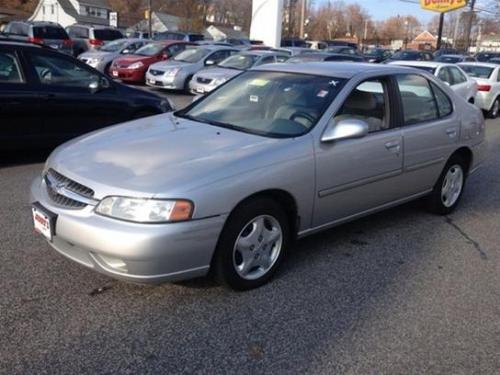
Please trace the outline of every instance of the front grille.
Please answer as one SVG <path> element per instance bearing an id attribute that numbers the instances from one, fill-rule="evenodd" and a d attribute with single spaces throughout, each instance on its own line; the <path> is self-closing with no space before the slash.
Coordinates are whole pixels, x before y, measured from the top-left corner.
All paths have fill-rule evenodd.
<path id="1" fill-rule="evenodd" d="M 86 207 L 87 204 L 68 197 L 60 193 L 58 190 L 62 188 L 86 199 L 92 199 L 94 195 L 94 191 L 93 190 L 70 179 L 64 176 L 53 169 L 49 169 L 44 177 L 46 184 L 48 195 L 53 202 L 60 206 L 71 209 L 80 209 Z"/>
<path id="2" fill-rule="evenodd" d="M 159 76 L 164 74 L 164 72 L 162 71 L 151 69 L 149 71 L 150 74 L 155 76 Z"/>
<path id="3" fill-rule="evenodd" d="M 212 79 L 209 78 L 197 77 L 197 82 L 203 84 L 208 84 L 212 82 Z"/>

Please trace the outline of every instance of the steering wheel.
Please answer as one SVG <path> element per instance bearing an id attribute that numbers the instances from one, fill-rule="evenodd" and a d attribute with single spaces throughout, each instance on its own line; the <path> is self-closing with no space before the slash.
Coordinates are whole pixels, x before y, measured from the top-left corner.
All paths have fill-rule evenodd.
<path id="1" fill-rule="evenodd" d="M 310 122 L 310 125 L 315 124 L 313 123 L 317 120 L 313 116 L 305 112 L 301 111 L 297 111 L 290 116 L 290 120 L 294 122 L 296 118 L 301 118 L 305 119 Z M 301 125 L 307 127 L 307 126 L 301 123 Z"/>

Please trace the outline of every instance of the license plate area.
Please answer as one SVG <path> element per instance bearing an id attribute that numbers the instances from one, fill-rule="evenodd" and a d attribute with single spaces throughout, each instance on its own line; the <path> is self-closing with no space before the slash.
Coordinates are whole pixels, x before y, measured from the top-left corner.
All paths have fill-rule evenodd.
<path id="1" fill-rule="evenodd" d="M 47 240 L 52 241 L 53 237 L 55 233 L 55 227 L 57 215 L 45 209 L 40 203 L 36 202 L 32 204 L 32 213 L 34 226 L 34 230 L 44 236 Z"/>

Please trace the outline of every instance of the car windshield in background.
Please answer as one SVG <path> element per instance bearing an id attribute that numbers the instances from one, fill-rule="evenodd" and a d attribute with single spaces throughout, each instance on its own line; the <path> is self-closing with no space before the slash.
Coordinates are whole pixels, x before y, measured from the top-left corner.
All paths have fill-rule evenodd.
<path id="1" fill-rule="evenodd" d="M 120 51 L 126 47 L 129 42 L 126 40 L 118 40 L 109 43 L 100 48 L 100 51 L 107 52 L 116 52 Z"/>
<path id="2" fill-rule="evenodd" d="M 94 35 L 96 39 L 103 40 L 114 40 L 123 38 L 123 36 L 118 30 L 100 29 L 96 29 L 98 30 L 94 30 Z"/>
<path id="3" fill-rule="evenodd" d="M 135 55 L 146 56 L 153 56 L 161 52 L 165 47 L 163 44 L 150 43 L 138 49 L 135 53 Z"/>
<path id="4" fill-rule="evenodd" d="M 482 62 L 487 62 L 491 59 L 496 57 L 500 57 L 500 53 L 479 53 L 476 57 L 477 61 Z"/>
<path id="5" fill-rule="evenodd" d="M 419 59 L 420 56 L 418 52 L 413 52 L 406 51 L 402 52 L 398 52 L 393 55 L 391 59 L 394 60 L 415 60 Z"/>
<path id="6" fill-rule="evenodd" d="M 185 62 L 192 63 L 198 62 L 200 60 L 208 54 L 209 50 L 204 48 L 187 48 L 186 50 L 181 52 L 176 56 L 174 58 L 175 61 Z"/>
<path id="7" fill-rule="evenodd" d="M 481 66 L 469 65 L 460 65 L 460 66 L 470 77 L 479 78 L 484 78 L 486 79 L 490 78 L 492 74 L 494 69 L 490 67 Z"/>
<path id="8" fill-rule="evenodd" d="M 448 56 L 442 55 L 435 59 L 435 61 L 439 62 L 448 63 L 455 63 L 459 62 L 463 60 L 464 59 L 458 56 Z"/>
<path id="9" fill-rule="evenodd" d="M 289 138 L 299 136 L 308 132 L 314 126 L 345 84 L 345 79 L 311 75 L 279 72 L 248 71 L 230 81 L 206 97 L 194 103 L 187 109 L 174 113 L 178 116 L 205 123 L 249 133 L 270 137 Z"/>
<path id="10" fill-rule="evenodd" d="M 63 29 L 58 27 L 44 26 L 38 26 L 33 28 L 33 34 L 35 38 L 50 39 L 67 39 L 68 37 L 67 33 Z"/>
<path id="11" fill-rule="evenodd" d="M 252 67 L 256 61 L 258 57 L 254 55 L 235 55 L 226 59 L 219 64 L 219 67 L 234 69 L 241 70 L 246 70 Z"/>

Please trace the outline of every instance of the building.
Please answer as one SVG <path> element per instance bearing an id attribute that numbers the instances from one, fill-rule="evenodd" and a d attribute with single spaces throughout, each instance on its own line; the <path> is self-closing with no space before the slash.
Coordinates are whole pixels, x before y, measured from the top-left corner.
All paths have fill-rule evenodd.
<path id="1" fill-rule="evenodd" d="M 431 50 L 436 49 L 437 45 L 437 37 L 433 36 L 428 30 L 424 31 L 418 35 L 409 43 L 408 44 L 407 48 L 419 50 Z"/>
<path id="2" fill-rule="evenodd" d="M 22 11 L 5 8 L 0 8 L 0 27 L 10 22 L 11 21 L 24 20 L 29 18 L 30 14 L 26 12 Z"/>
<path id="3" fill-rule="evenodd" d="M 211 25 L 206 30 L 204 34 L 206 39 L 212 39 L 216 41 L 230 39 L 248 39 L 248 35 L 236 26 L 233 28 L 219 26 Z"/>
<path id="4" fill-rule="evenodd" d="M 152 32 L 179 31 L 182 25 L 187 24 L 187 20 L 184 18 L 175 16 L 165 13 L 153 11 L 151 16 Z M 149 25 L 149 21 L 145 18 L 128 29 L 132 31 L 137 31 L 148 32 Z"/>
<path id="5" fill-rule="evenodd" d="M 37 21 L 49 21 L 58 23 L 64 27 L 77 23 L 82 24 L 109 25 L 109 14 L 111 10 L 106 0 L 40 0 L 30 20 Z"/>

